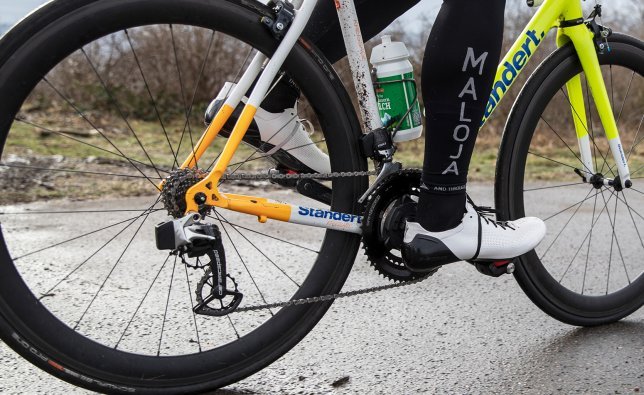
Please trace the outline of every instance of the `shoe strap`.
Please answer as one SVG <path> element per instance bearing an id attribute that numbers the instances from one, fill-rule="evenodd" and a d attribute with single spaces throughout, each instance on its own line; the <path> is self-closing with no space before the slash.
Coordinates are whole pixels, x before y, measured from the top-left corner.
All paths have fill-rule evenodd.
<path id="1" fill-rule="evenodd" d="M 481 249 L 482 239 L 482 216 L 478 215 L 478 222 L 477 243 L 477 247 L 476 251 L 474 255 L 471 259 L 473 260 L 477 259 Z"/>

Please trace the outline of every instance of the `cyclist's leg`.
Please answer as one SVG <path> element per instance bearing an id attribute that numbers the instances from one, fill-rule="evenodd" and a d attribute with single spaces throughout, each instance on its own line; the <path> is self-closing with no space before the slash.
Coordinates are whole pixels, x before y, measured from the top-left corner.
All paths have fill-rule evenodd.
<path id="1" fill-rule="evenodd" d="M 466 185 L 468 168 L 483 113 L 487 103 L 500 53 L 502 42 L 505 0 L 445 0 L 440 11 L 427 43 L 422 73 L 422 91 L 425 103 L 427 131 L 422 185 L 417 213 L 417 223 L 409 223 L 405 235 L 404 257 L 411 269 L 430 270 L 439 265 L 464 259 L 483 259 L 512 258 L 531 250 L 541 239 L 546 229 L 539 219 L 527 219 L 507 227 L 482 217 L 475 205 L 466 202 Z"/>
<path id="2" fill-rule="evenodd" d="M 421 193 L 420 207 L 429 209 L 418 209 L 418 220 L 427 230 L 440 231 L 452 228 L 460 223 L 466 198 L 465 185 L 467 180 L 468 168 L 478 131 L 500 56 L 503 33 L 505 0 L 445 0 L 437 18 L 427 43 L 422 72 L 422 92 L 425 104 L 427 129 L 423 175 L 424 188 Z"/>

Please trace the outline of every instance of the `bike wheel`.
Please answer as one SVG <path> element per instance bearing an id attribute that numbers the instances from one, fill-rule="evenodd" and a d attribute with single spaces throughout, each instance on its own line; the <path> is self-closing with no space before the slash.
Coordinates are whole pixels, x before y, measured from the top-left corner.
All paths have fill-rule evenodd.
<path id="1" fill-rule="evenodd" d="M 11 347 L 40 368 L 68 382 L 97 391 L 157 393 L 200 392 L 233 383 L 265 367 L 292 348 L 313 328 L 330 306 L 330 302 L 242 312 L 218 318 L 194 315 L 195 289 L 203 272 L 191 269 L 154 246 L 154 224 L 166 219 L 155 185 L 181 163 L 203 131 L 196 120 L 225 81 L 241 73 L 257 50 L 270 56 L 278 44 L 259 19 L 270 11 L 259 3 L 200 0 L 69 0 L 54 2 L 39 10 L 6 36 L 0 46 L 0 117 L 2 188 L 0 260 L 0 337 Z M 259 226 L 256 218 L 215 209 L 210 218 L 221 228 L 230 272 L 245 295 L 242 307 L 339 292 L 352 266 L 361 239 L 357 235 L 314 228 L 288 233 L 295 225 L 273 221 Z M 366 171 L 366 161 L 358 153 L 359 124 L 350 101 L 337 75 L 315 48 L 301 40 L 283 67 L 302 92 L 298 110 L 314 124 L 313 142 L 329 153 L 332 172 Z M 366 187 L 367 177 L 344 177 L 327 182 L 332 192 L 330 210 L 359 214 L 357 200 Z M 243 185 L 221 185 L 220 189 L 276 198 L 307 206 L 322 206 L 289 190 L 263 182 L 247 182 Z M 246 147 L 233 162 L 230 172 L 261 172 L 274 165 L 268 156 Z M 198 167 L 209 168 L 225 140 L 218 138 Z"/>
<path id="2" fill-rule="evenodd" d="M 615 33 L 610 40 L 610 50 L 598 55 L 633 179 L 633 188 L 621 190 L 606 186 L 594 186 L 583 181 L 575 169 L 583 170 L 573 123 L 574 114 L 571 110 L 565 85 L 573 76 L 581 76 L 586 108 L 586 117 L 593 153 L 595 170 L 609 178 L 615 178 L 615 166 L 582 70 L 572 46 L 563 47 L 551 55 L 537 70 L 523 89 L 514 107 L 506 128 L 497 165 L 496 203 L 504 220 L 530 215 L 543 218 L 549 228 L 546 237 L 537 249 L 522 257 L 515 273 L 518 282 L 534 303 L 554 318 L 573 325 L 588 326 L 614 322 L 639 309 L 644 302 L 644 215 L 644 190 L 639 183 L 644 163 L 642 147 L 644 107 L 644 47 L 641 41 Z"/>

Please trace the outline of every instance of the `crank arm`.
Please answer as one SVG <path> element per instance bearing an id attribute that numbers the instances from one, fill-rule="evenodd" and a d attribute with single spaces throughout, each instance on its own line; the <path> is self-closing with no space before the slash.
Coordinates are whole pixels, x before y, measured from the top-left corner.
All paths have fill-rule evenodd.
<path id="1" fill-rule="evenodd" d="M 320 202 L 324 204 L 331 205 L 332 190 L 328 187 L 317 181 L 310 179 L 300 179 L 296 184 L 296 188 L 299 193 L 305 196 Z"/>

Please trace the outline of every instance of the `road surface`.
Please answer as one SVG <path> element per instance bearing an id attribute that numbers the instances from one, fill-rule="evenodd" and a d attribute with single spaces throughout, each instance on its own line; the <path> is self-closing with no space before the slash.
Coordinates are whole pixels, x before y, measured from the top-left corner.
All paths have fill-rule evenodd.
<path id="1" fill-rule="evenodd" d="M 448 393 L 464 394 L 477 393 L 634 393 L 644 391 L 644 308 L 617 324 L 595 328 L 578 328 L 563 324 L 549 317 L 531 303 L 510 275 L 495 279 L 480 275 L 469 264 L 460 262 L 446 267 L 423 283 L 385 292 L 338 300 L 319 324 L 297 347 L 271 366 L 251 377 L 217 392 L 221 394 L 333 394 Z M 84 392 L 45 374 L 21 359 L 0 342 L 0 393 L 68 394 Z M 363 257 L 359 257 L 344 289 L 349 290 L 383 284 L 383 280 L 370 268 Z M 474 191 L 490 203 L 490 190 L 477 186 Z M 295 232 L 289 236 L 295 240 L 300 236 Z"/>

